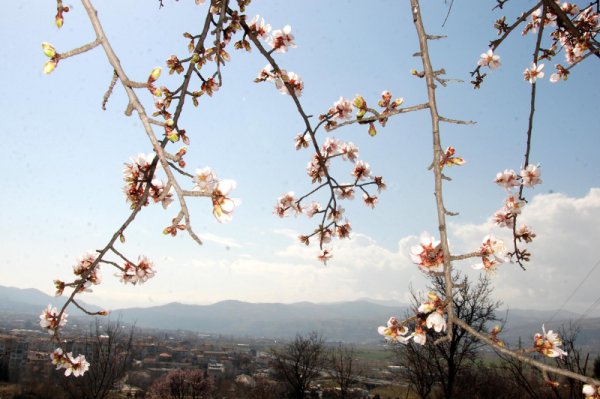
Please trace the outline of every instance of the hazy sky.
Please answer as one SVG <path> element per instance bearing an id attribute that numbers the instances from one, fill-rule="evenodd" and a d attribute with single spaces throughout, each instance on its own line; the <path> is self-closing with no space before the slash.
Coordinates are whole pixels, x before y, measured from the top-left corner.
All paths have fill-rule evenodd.
<path id="1" fill-rule="evenodd" d="M 155 305 L 169 302 L 210 303 L 228 298 L 257 302 L 336 301 L 366 297 L 406 301 L 409 283 L 421 290 L 427 281 L 410 260 L 409 250 L 423 231 L 436 232 L 432 174 L 426 170 L 431 160 L 430 122 L 426 111 L 395 117 L 372 139 L 363 126 L 337 130 L 332 136 L 358 144 L 361 157 L 390 185 L 373 211 L 358 201 L 343 204 L 354 231 L 353 239 L 334 243 L 334 259 L 325 267 L 315 259 L 317 247 L 305 248 L 295 238 L 317 227 L 304 218 L 279 219 L 271 213 L 277 197 L 289 190 L 302 194 L 311 188 L 305 169 L 311 153 L 294 149 L 293 139 L 304 127 L 290 98 L 279 94 L 272 85 L 252 82 L 266 62 L 255 50 L 250 54 L 232 51 L 232 62 L 224 68 L 224 86 L 212 98 L 202 97 L 198 109 L 188 108 L 180 123 L 192 140 L 186 160 L 191 170 L 210 165 L 221 178 L 233 178 L 239 183 L 234 195 L 243 201 L 231 224 L 219 225 L 210 214 L 211 206 L 206 200 L 190 200 L 194 229 L 206 240 L 201 248 L 184 234 L 172 239 L 160 233 L 178 210 L 147 207 L 126 234 L 127 244 L 119 247 L 132 259 L 143 253 L 154 261 L 159 274 L 141 287 L 123 286 L 110 268 L 103 267 L 104 282 L 83 300 L 108 308 Z M 52 294 L 52 279 L 71 279 L 74 260 L 85 251 L 101 248 L 130 212 L 122 193 L 122 166 L 132 155 L 152 150 L 136 117 L 124 117 L 125 93 L 118 87 L 104 112 L 99 107 L 113 72 L 100 49 L 61 62 L 53 74 L 43 76 L 41 42 L 51 42 L 60 53 L 95 39 L 83 7 L 75 1 L 62 30 L 54 28 L 54 2 L 18 1 L 4 7 L 0 32 L 3 44 L 2 76 L 4 121 L 0 167 L 4 174 L 4 193 L 0 209 L 2 253 L 0 260 L 0 285 L 34 287 Z M 598 60 L 592 59 L 575 69 L 567 83 L 552 84 L 547 80 L 555 62 L 546 63 L 547 78 L 540 82 L 531 162 L 541 164 L 544 184 L 526 192 L 530 201 L 522 217 L 539 235 L 530 249 L 534 255 L 526 272 L 515 265 L 503 265 L 494 277 L 496 297 L 511 307 L 538 309 L 558 308 L 600 259 L 600 197 Z M 408 1 L 254 1 L 247 14 L 261 14 L 276 30 L 290 23 L 299 48 L 275 56 L 281 66 L 302 76 L 306 85 L 301 100 L 308 113 L 323 114 L 341 95 L 351 99 L 357 92 L 373 104 L 384 89 L 404 98 L 407 106 L 425 102 L 424 81 L 410 75 L 411 68 L 421 69 L 420 60 L 411 55 L 419 50 Z M 454 181 L 445 183 L 447 207 L 461 215 L 450 219 L 451 246 L 458 251 L 476 250 L 484 234 L 503 234 L 487 220 L 501 205 L 506 193 L 492 182 L 498 170 L 519 169 L 523 161 L 530 89 L 521 72 L 530 65 L 534 38 L 516 35 L 498 50 L 503 66 L 491 73 L 481 90 L 474 91 L 469 83 L 451 85 L 438 91 L 438 107 L 445 117 L 477 120 L 476 126 L 442 126 L 443 146 L 453 145 L 468 164 L 447 171 Z M 95 2 L 101 21 L 128 75 L 135 80 L 144 81 L 153 67 L 163 65 L 170 54 L 187 55 L 183 32 L 199 33 L 206 6 L 196 6 L 192 0 L 167 1 L 160 11 L 156 2 L 146 1 Z M 425 3 L 423 13 L 429 33 L 448 35 L 448 39 L 429 43 L 434 67 L 446 69 L 448 77 L 469 81 L 469 73 L 496 34 L 492 24 L 501 14 L 491 11 L 494 1 L 456 2 L 445 27 L 441 27 L 448 5 L 441 1 Z M 599 266 L 564 307 L 583 313 L 598 297 Z M 178 78 L 163 74 L 158 84 L 175 87 Z M 456 267 L 475 276 L 467 260 Z M 147 109 L 151 109 L 151 96 L 140 90 Z M 519 13 L 512 3 L 506 7 L 510 18 Z M 341 175 L 350 173 L 347 165 L 335 171 Z"/>

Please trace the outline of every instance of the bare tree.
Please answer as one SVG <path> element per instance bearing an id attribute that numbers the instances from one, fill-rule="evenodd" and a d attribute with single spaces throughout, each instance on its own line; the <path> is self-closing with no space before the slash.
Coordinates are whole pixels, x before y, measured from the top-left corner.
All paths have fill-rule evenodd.
<path id="1" fill-rule="evenodd" d="M 109 321 L 103 324 L 96 318 L 95 326 L 90 326 L 89 335 L 80 341 L 75 341 L 74 345 L 79 343 L 83 345 L 83 352 L 93 361 L 87 373 L 78 378 L 63 378 L 63 387 L 71 399 L 104 399 L 114 387 L 116 383 L 124 377 L 131 361 L 131 348 L 135 330 L 132 326 L 126 333 L 119 319 L 113 322 Z"/>
<path id="2" fill-rule="evenodd" d="M 458 373 L 467 366 L 472 365 L 478 356 L 478 349 L 484 345 L 473 335 L 468 333 L 457 325 L 453 325 L 452 339 L 433 345 L 420 345 L 411 341 L 405 346 L 398 347 L 397 352 L 399 364 L 405 367 L 404 372 L 404 378 L 411 383 L 422 398 L 428 397 L 434 384 L 438 383 L 442 387 L 443 397 L 448 398 L 456 397 L 457 379 Z M 502 303 L 491 298 L 492 287 L 488 276 L 481 276 L 475 284 L 468 277 L 455 273 L 453 277 L 453 284 L 457 292 L 453 297 L 453 303 L 456 315 L 477 331 L 482 332 L 490 322 L 499 321 L 495 313 Z M 444 277 L 433 277 L 430 289 L 441 296 L 445 291 L 446 287 Z M 427 339 L 433 341 L 443 335 L 431 329 L 427 331 Z M 422 301 L 419 295 L 413 291 L 413 305 L 416 309 Z"/>
<path id="3" fill-rule="evenodd" d="M 281 349 L 274 349 L 271 351 L 275 369 L 279 378 L 287 384 L 291 390 L 292 396 L 297 399 L 303 399 L 310 385 L 319 374 L 326 362 L 326 356 L 324 342 L 322 336 L 316 332 L 311 332 L 307 336 L 297 335 L 295 339 L 286 345 Z"/>
<path id="4" fill-rule="evenodd" d="M 357 382 L 357 378 L 361 377 L 362 371 L 358 366 L 355 358 L 356 352 L 353 346 L 344 345 L 340 343 L 340 344 L 329 351 L 329 368 L 335 381 L 340 389 L 341 398 L 347 398 L 351 387 Z"/>
<path id="5" fill-rule="evenodd" d="M 159 398 L 182 399 L 186 398 L 197 399 L 206 398 L 213 389 L 213 383 L 211 379 L 206 377 L 204 371 L 199 369 L 189 370 L 178 370 L 172 371 L 155 381 L 148 391 L 151 398 Z"/>

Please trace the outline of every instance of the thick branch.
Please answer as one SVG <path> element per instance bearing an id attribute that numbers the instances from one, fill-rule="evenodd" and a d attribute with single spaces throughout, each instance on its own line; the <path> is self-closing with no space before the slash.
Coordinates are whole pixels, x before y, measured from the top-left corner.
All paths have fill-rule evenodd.
<path id="1" fill-rule="evenodd" d="M 590 377 L 548 365 L 530 358 L 520 353 L 498 345 L 488 337 L 477 331 L 464 321 L 459 318 L 455 319 L 455 323 L 478 339 L 484 342 L 498 352 L 512 357 L 518 359 L 522 362 L 537 368 L 542 371 L 554 373 L 560 375 L 577 380 L 578 380 L 591 385 L 600 386 L 600 381 Z"/>
<path id="2" fill-rule="evenodd" d="M 446 287 L 445 294 L 447 299 L 453 297 L 452 269 L 445 218 L 445 208 L 443 200 L 442 173 L 440 164 L 443 154 L 440 142 L 440 134 L 439 127 L 440 117 L 437 108 L 435 91 L 436 87 L 435 82 L 435 73 L 430 60 L 428 48 L 427 37 L 421 16 L 419 0 L 411 0 L 411 8 L 413 17 L 413 21 L 418 34 L 420 49 L 420 55 L 422 60 L 427 87 L 428 99 L 432 125 L 433 145 L 433 166 L 435 185 L 435 192 L 440 238 L 444 259 L 444 274 L 446 282 Z M 448 321 L 447 334 L 448 339 L 452 339 L 452 325 L 454 318 L 454 306 L 452 301 L 449 301 L 447 308 Z"/>

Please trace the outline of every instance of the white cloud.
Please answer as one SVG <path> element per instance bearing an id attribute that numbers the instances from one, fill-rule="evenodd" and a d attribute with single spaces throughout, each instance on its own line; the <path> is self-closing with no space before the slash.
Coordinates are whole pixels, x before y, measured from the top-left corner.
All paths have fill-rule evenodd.
<path id="1" fill-rule="evenodd" d="M 217 244 L 221 244 L 227 247 L 233 247 L 238 248 L 243 247 L 233 239 L 216 235 L 212 233 L 204 233 L 200 235 L 201 240 L 206 241 L 212 242 Z"/>
<path id="2" fill-rule="evenodd" d="M 500 267 L 494 279 L 496 297 L 503 300 L 508 306 L 516 308 L 551 309 L 560 307 L 600 258 L 598 247 L 600 240 L 600 189 L 595 188 L 582 198 L 574 198 L 561 194 L 544 194 L 536 195 L 525 208 L 519 222 L 531 226 L 537 236 L 532 243 L 527 246 L 532 254 L 531 261 L 526 265 L 527 271 L 522 271 L 517 265 L 505 264 Z M 507 237 L 506 230 L 493 227 L 490 221 L 479 225 L 461 225 L 453 224 L 449 227 L 461 250 L 473 250 L 484 235 L 492 231 L 497 235 Z M 581 287 L 564 308 L 578 312 L 584 312 L 599 295 L 595 282 L 600 280 L 600 266 Z M 463 264 L 468 267 L 467 260 Z"/>

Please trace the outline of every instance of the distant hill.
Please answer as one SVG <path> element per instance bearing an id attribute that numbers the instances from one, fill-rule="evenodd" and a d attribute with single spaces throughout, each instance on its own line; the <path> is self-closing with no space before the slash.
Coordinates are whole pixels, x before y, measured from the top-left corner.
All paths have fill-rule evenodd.
<path id="1" fill-rule="evenodd" d="M 176 303 L 144 308 L 130 308 L 114 310 L 111 315 L 120 315 L 125 322 L 134 323 L 141 327 L 169 330 L 187 330 L 205 333 L 238 336 L 286 338 L 316 330 L 329 340 L 362 343 L 382 342 L 376 331 L 377 326 L 383 325 L 391 315 L 403 317 L 408 310 L 407 305 L 388 306 L 388 302 L 365 298 L 357 301 L 330 303 L 319 303 L 303 302 L 290 304 L 274 303 L 253 303 L 231 300 L 219 302 L 211 305 L 193 305 Z M 541 332 L 542 324 L 548 329 L 557 330 L 562 325 L 580 318 L 579 314 L 563 311 L 554 316 L 555 311 L 511 309 L 508 314 L 508 320 L 501 338 L 509 343 L 516 343 L 521 336 L 525 345 L 529 345 L 535 332 Z M 22 289 L 0 286 L 0 313 L 15 313 L 39 315 L 48 302 L 60 306 L 66 298 L 49 296 L 36 289 Z M 582 319 L 580 324 L 582 328 L 578 342 L 594 348 L 600 348 L 600 318 Z M 72 306 L 68 313 L 75 316 L 82 313 Z M 92 305 L 84 305 L 91 310 L 100 310 Z M 499 317 L 505 318 L 505 312 L 499 312 Z"/>
<path id="2" fill-rule="evenodd" d="M 39 290 L 31 288 L 23 289 L 12 287 L 0 286 L 0 312 L 7 313 L 20 313 L 29 314 L 27 313 L 41 314 L 42 310 L 47 307 L 48 304 L 52 304 L 58 308 L 66 302 L 67 297 L 56 297 L 48 295 Z M 85 308 L 91 311 L 99 311 L 101 308 L 86 303 L 82 301 L 77 301 Z M 85 314 L 78 309 L 74 307 L 67 313 L 76 316 Z"/>
<path id="3" fill-rule="evenodd" d="M 406 308 L 384 306 L 362 301 L 317 304 L 305 302 L 291 304 L 271 303 L 251 303 L 236 301 L 224 301 L 209 305 L 189 305 L 174 303 L 148 308 L 138 308 L 120 309 L 113 312 L 122 315 L 124 320 L 135 321 L 139 326 L 146 327 L 163 328 L 167 326 L 208 333 L 219 333 L 229 335 L 261 337 L 291 337 L 298 333 L 302 334 L 315 330 L 320 332 L 329 340 L 353 342 L 379 341 L 376 331 L 377 326 L 384 324 L 391 315 L 404 314 Z"/>

